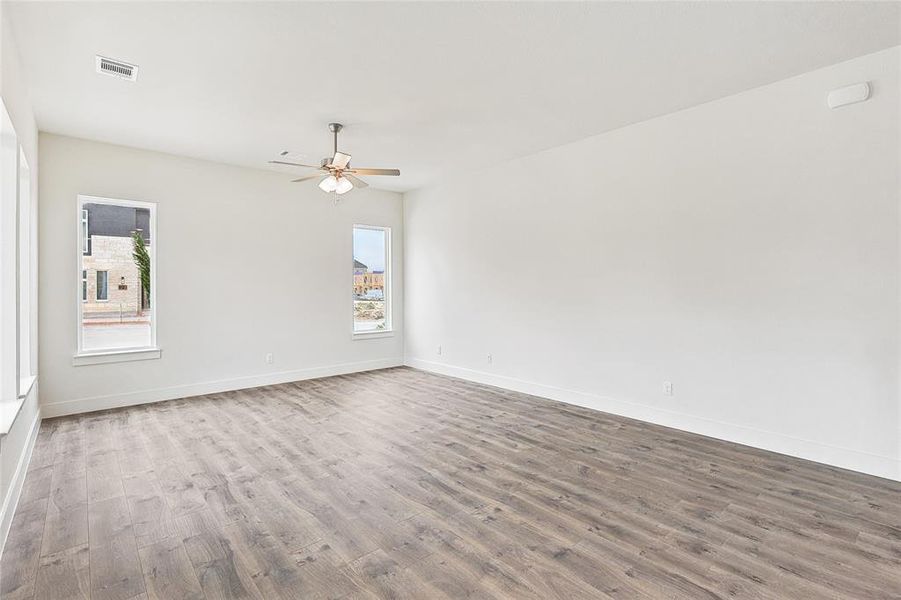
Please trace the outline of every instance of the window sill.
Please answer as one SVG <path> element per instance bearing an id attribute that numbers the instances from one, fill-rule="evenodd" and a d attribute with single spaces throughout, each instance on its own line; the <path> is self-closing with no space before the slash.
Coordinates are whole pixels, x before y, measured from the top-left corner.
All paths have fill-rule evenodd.
<path id="1" fill-rule="evenodd" d="M 12 407 L 7 407 L 8 412 L 5 412 L 0 418 L 0 439 L 8 434 L 16 420 L 25 401 L 25 397 L 21 396 L 15 400 Z"/>
<path id="2" fill-rule="evenodd" d="M 37 379 L 37 376 L 29 376 L 20 378 L 19 389 L 19 393 L 18 398 L 23 399 L 30 393 Z"/>
<path id="3" fill-rule="evenodd" d="M 77 354 L 73 358 L 73 366 L 79 366 L 124 362 L 157 359 L 161 358 L 161 350 L 158 348 L 143 348 L 139 349 L 134 349 L 107 351 Z"/>
<path id="4" fill-rule="evenodd" d="M 380 330 L 376 331 L 354 332 L 351 337 L 355 340 L 372 339 L 392 337 L 394 336 L 394 330 Z"/>

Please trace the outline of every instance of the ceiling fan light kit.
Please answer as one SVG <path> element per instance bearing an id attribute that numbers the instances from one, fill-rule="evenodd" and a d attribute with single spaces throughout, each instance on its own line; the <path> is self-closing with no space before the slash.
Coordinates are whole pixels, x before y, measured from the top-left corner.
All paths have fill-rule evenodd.
<path id="1" fill-rule="evenodd" d="M 314 179 L 324 175 L 323 179 L 319 182 L 319 188 L 326 193 L 335 193 L 337 202 L 337 196 L 348 192 L 355 188 L 363 188 L 369 186 L 366 182 L 360 179 L 356 175 L 400 176 L 400 171 L 395 169 L 355 168 L 350 166 L 351 155 L 338 151 L 337 134 L 343 129 L 343 125 L 339 123 L 330 123 L 328 126 L 333 135 L 333 156 L 324 158 L 319 166 L 305 164 L 281 160 L 270 160 L 270 164 L 278 164 L 305 168 L 316 169 L 320 173 L 311 173 L 292 180 L 292 182 L 301 182 Z M 281 156 L 287 156 L 289 151 L 282 151 Z"/>
<path id="2" fill-rule="evenodd" d="M 345 177 L 342 177 L 337 180 L 337 185 L 335 191 L 338 195 L 343 194 L 349 191 L 354 187 L 352 183 Z"/>
<path id="3" fill-rule="evenodd" d="M 319 188 L 323 190 L 324 192 L 329 193 L 336 191 L 337 185 L 337 180 L 335 176 L 331 175 L 321 180 L 319 184 Z"/>

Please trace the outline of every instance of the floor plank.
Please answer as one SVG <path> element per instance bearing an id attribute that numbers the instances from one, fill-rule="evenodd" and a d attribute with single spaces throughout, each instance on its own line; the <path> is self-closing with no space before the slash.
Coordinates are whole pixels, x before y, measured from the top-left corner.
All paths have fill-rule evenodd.
<path id="1" fill-rule="evenodd" d="M 90 584 L 90 569 L 89 552 L 87 544 L 83 544 L 41 558 L 35 589 L 35 598 L 66 600 L 87 600 L 91 599 Z"/>
<path id="2" fill-rule="evenodd" d="M 146 584 L 148 597 L 155 600 L 164 600 L 174 598 L 185 600 L 201 600 L 204 596 L 201 587 L 186 550 L 181 540 L 176 538 L 168 538 L 164 540 L 140 549 L 139 554 Z"/>
<path id="3" fill-rule="evenodd" d="M 21 503 L 17 507 L 3 551 L 2 561 L 0 561 L 0 598 L 7 600 L 19 600 L 33 597 L 35 581 L 39 566 L 42 535 L 47 510 L 48 498 Z"/>
<path id="4" fill-rule="evenodd" d="M 145 591 L 143 576 L 140 565 L 130 514 L 124 497 L 116 497 L 89 503 L 89 555 L 91 579 L 92 598 L 103 600 L 127 600 Z"/>

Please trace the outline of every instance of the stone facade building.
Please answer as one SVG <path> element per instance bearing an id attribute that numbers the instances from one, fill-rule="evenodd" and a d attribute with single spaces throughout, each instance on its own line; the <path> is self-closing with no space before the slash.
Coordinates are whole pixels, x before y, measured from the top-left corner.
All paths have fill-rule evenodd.
<path id="1" fill-rule="evenodd" d="M 380 298 L 384 298 L 384 271 L 370 271 L 368 266 L 354 259 L 354 295 L 359 298 L 373 295 Z"/>
<path id="2" fill-rule="evenodd" d="M 149 210 L 98 204 L 84 204 L 82 215 L 82 228 L 85 241 L 82 260 L 82 295 L 84 319 L 139 318 L 147 307 L 148 299 L 142 289 L 139 270 L 133 256 L 134 249 L 133 232 L 140 231 L 145 242 L 149 247 Z"/>

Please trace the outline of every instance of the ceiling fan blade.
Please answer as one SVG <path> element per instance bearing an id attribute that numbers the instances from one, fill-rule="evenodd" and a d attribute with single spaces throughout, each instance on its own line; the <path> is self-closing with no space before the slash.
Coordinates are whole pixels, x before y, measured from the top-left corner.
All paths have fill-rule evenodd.
<path id="1" fill-rule="evenodd" d="M 270 160 L 269 163 L 272 164 L 276 164 L 292 166 L 320 169 L 322 167 L 319 165 L 310 165 L 298 163 L 284 161 L 274 160 Z"/>
<path id="2" fill-rule="evenodd" d="M 387 169 L 365 168 L 359 168 L 355 167 L 349 170 L 351 172 L 358 175 L 375 175 L 400 176 L 400 169 Z"/>
<path id="3" fill-rule="evenodd" d="M 301 182 L 312 179 L 322 177 L 324 173 L 314 173 L 292 180 L 290 181 L 293 182 Z"/>
<path id="4" fill-rule="evenodd" d="M 363 188 L 368 187 L 368 183 L 346 172 L 342 175 L 346 178 L 353 184 L 355 188 Z"/>
<path id="5" fill-rule="evenodd" d="M 336 151 L 332 161 L 331 166 L 338 169 L 344 169 L 349 163 L 351 159 L 351 155 Z"/>

